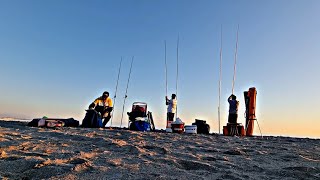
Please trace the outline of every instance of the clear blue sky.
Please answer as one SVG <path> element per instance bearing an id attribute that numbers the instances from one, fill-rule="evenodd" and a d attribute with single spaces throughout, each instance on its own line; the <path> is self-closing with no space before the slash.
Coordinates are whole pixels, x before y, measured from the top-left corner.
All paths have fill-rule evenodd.
<path id="1" fill-rule="evenodd" d="M 178 0 L 144 0 L 85 1 L 73 0 L 32 1 L 0 0 L 0 81 L 1 85 L 0 112 L 3 116 L 21 116 L 32 118 L 45 115 L 53 117 L 73 117 L 82 121 L 87 106 L 105 90 L 114 95 L 120 56 L 124 57 L 115 109 L 114 125 L 119 125 L 131 57 L 135 55 L 125 112 L 129 111 L 133 101 L 146 101 L 155 117 L 156 127 L 165 128 L 165 108 L 164 40 L 167 41 L 168 74 L 169 94 L 175 93 L 176 53 L 177 36 L 180 35 L 179 78 L 178 100 L 179 115 L 186 124 L 191 124 L 195 118 L 206 119 L 214 132 L 218 132 L 217 121 L 219 66 L 220 28 L 222 23 L 223 32 L 222 125 L 226 123 L 227 109 L 226 98 L 231 94 L 234 54 L 237 26 L 240 24 L 238 58 L 235 91 L 240 101 L 239 121 L 244 123 L 243 91 L 254 85 L 258 91 L 257 103 L 258 119 L 264 134 L 297 136 L 320 137 L 320 127 L 318 111 L 320 85 L 319 81 L 320 33 L 320 1 L 314 0 L 303 1 L 295 0 L 250 1 Z"/>

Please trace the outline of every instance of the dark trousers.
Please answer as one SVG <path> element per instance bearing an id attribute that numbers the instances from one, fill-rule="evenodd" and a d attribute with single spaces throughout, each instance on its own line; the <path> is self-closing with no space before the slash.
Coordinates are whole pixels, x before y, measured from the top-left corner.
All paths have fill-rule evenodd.
<path id="1" fill-rule="evenodd" d="M 101 111 L 97 111 L 100 113 L 101 117 L 103 120 L 103 127 L 105 127 L 107 123 L 108 123 L 111 118 L 111 112 L 110 112 L 106 110 L 99 110 Z"/>
<path id="2" fill-rule="evenodd" d="M 107 123 L 108 123 L 111 118 L 111 112 L 109 111 L 112 111 L 112 107 L 108 107 L 108 108 L 101 106 L 97 106 L 96 105 L 95 110 L 100 113 L 101 117 L 103 120 L 103 127 L 105 127 Z"/>
<path id="3" fill-rule="evenodd" d="M 174 118 L 175 114 L 170 112 L 168 112 L 167 115 L 167 120 L 170 121 L 174 121 Z"/>
<path id="4" fill-rule="evenodd" d="M 105 127 L 107 123 L 108 123 L 111 118 L 111 114 L 110 111 L 106 117 L 103 117 L 103 127 Z"/>
<path id="5" fill-rule="evenodd" d="M 228 119 L 228 123 L 237 123 L 238 114 L 231 114 L 229 113 Z"/>

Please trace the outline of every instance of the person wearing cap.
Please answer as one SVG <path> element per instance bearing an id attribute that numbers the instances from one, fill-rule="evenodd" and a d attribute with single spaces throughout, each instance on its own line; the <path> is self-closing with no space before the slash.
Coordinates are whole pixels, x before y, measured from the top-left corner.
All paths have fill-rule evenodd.
<path id="1" fill-rule="evenodd" d="M 177 103 L 176 94 L 172 94 L 170 101 L 166 95 L 165 99 L 166 97 L 166 105 L 168 106 L 167 111 L 167 120 L 172 122 L 174 119 L 174 118 L 176 111 Z"/>
<path id="2" fill-rule="evenodd" d="M 228 99 L 229 106 L 229 110 L 228 123 L 233 123 L 233 124 L 237 123 L 238 113 L 238 111 L 239 101 L 236 100 L 236 96 L 233 94 L 231 94 Z"/>
<path id="3" fill-rule="evenodd" d="M 96 111 L 100 113 L 103 119 L 103 127 L 105 127 L 108 122 L 111 118 L 111 112 L 113 109 L 113 104 L 112 100 L 109 96 L 109 92 L 105 91 L 106 92 L 103 92 L 102 96 L 98 97 L 94 102 L 90 104 L 89 109 L 90 109 L 94 108 Z"/>

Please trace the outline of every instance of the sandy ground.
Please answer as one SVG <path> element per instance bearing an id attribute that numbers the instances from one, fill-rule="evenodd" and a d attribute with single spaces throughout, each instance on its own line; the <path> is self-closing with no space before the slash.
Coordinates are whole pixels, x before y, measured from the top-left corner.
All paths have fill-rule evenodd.
<path id="1" fill-rule="evenodd" d="M 217 135 L 201 135 L 160 133 L 152 132 L 137 132 L 125 130 L 94 129 L 80 128 L 61 128 L 57 129 L 28 127 L 22 122 L 16 122 L 0 121 L 0 179 L 189 179 L 285 179 L 320 179 L 320 139 L 293 138 L 283 137 L 229 137 Z"/>

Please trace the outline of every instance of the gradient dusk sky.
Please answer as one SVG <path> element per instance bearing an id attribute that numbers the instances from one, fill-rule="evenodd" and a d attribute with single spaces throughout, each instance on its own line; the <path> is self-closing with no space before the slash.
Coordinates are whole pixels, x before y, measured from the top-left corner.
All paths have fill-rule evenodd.
<path id="1" fill-rule="evenodd" d="M 320 102 L 319 68 L 320 64 L 320 0 L 270 0 L 266 1 L 246 0 L 198 0 L 85 0 L 31 0 L 27 1 L 17 0 L 0 0 L 0 81 L 1 85 L 0 108 L 0 115 L 30 118 L 46 116 L 66 118 L 73 117 L 81 121 L 89 104 L 105 90 L 109 91 L 112 98 L 114 94 L 120 58 L 124 58 L 122 65 L 114 115 L 113 125 L 119 126 L 131 57 L 135 56 L 125 109 L 125 112 L 129 111 L 134 100 L 148 102 L 148 109 L 153 112 L 156 128 L 165 128 L 166 105 L 164 100 L 165 92 L 164 39 L 167 41 L 168 81 L 169 90 L 168 95 L 175 92 L 176 84 L 176 46 L 178 34 L 180 38 L 178 94 L 179 117 L 187 124 L 191 124 L 195 118 L 207 120 L 211 126 L 212 132 L 218 132 L 218 95 L 220 32 L 221 24 L 223 29 L 222 106 L 222 125 L 227 123 L 227 97 L 231 94 L 237 25 L 239 24 L 239 42 L 235 88 L 235 93 L 240 101 L 239 122 L 244 123 L 244 101 L 243 92 L 253 86 L 257 88 L 257 116 L 263 135 L 276 135 L 320 138 L 320 125 L 318 109 Z M 125 113 L 125 125 L 128 118 Z M 256 127 L 255 134 L 260 134 Z"/>

